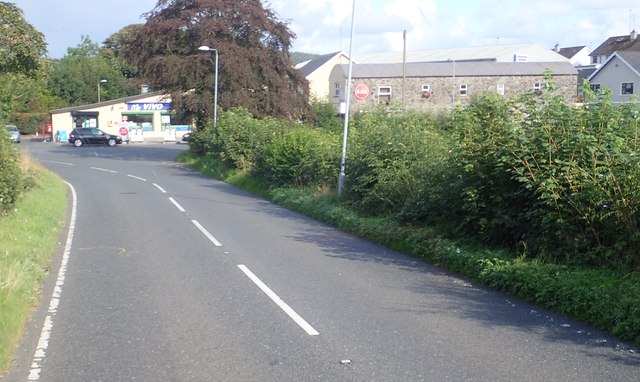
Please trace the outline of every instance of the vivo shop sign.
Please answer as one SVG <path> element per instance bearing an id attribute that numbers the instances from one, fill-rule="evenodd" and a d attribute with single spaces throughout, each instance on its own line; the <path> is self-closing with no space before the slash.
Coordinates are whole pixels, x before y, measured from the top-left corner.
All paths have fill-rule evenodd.
<path id="1" fill-rule="evenodd" d="M 127 109 L 130 111 L 162 111 L 170 109 L 170 103 L 153 102 L 146 103 L 127 103 Z"/>

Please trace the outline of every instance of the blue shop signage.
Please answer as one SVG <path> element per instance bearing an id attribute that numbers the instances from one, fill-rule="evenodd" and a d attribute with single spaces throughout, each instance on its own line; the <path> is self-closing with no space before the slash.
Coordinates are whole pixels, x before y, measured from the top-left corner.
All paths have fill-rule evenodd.
<path id="1" fill-rule="evenodd" d="M 127 103 L 127 111 L 160 111 L 169 110 L 171 103 L 155 102 L 147 102 L 143 103 Z"/>

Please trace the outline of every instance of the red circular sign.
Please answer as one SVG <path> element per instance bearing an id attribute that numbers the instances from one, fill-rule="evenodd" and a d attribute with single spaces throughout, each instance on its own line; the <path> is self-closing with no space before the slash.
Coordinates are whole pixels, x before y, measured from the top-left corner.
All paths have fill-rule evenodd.
<path id="1" fill-rule="evenodd" d="M 128 129 L 125 127 L 121 127 L 119 130 L 120 135 L 124 136 L 128 135 Z"/>
<path id="2" fill-rule="evenodd" d="M 364 84 L 360 84 L 355 87 L 354 92 L 355 97 L 359 100 L 363 100 L 367 98 L 369 94 L 369 88 Z"/>

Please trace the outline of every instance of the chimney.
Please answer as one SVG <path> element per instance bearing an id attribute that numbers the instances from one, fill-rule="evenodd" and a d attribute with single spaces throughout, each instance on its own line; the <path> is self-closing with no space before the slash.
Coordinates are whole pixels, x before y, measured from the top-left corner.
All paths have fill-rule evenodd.
<path id="1" fill-rule="evenodd" d="M 631 32 L 630 36 L 630 40 L 632 41 L 636 39 L 637 37 L 637 33 L 635 29 L 634 28 Z"/>
<path id="2" fill-rule="evenodd" d="M 141 94 L 147 94 L 149 91 L 149 86 L 147 85 L 141 85 Z"/>
<path id="3" fill-rule="evenodd" d="M 559 53 L 560 49 L 559 45 L 557 42 L 554 47 L 554 51 L 557 53 Z"/>

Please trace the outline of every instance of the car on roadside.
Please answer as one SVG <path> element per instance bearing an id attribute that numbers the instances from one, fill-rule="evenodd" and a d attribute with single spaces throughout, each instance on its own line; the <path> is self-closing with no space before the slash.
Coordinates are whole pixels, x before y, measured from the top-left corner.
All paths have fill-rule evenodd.
<path id="1" fill-rule="evenodd" d="M 7 130 L 8 136 L 10 140 L 16 143 L 20 143 L 21 141 L 21 134 L 19 129 L 14 125 L 5 125 L 5 129 Z"/>
<path id="2" fill-rule="evenodd" d="M 122 137 L 118 135 L 109 134 L 97 128 L 75 128 L 69 133 L 68 142 L 76 147 L 80 147 L 86 144 L 99 144 L 106 145 L 113 147 L 118 144 L 122 144 Z"/>
<path id="3" fill-rule="evenodd" d="M 189 142 L 191 137 L 191 133 L 186 133 L 182 136 L 181 141 L 183 142 L 189 143 L 187 142 Z"/>

